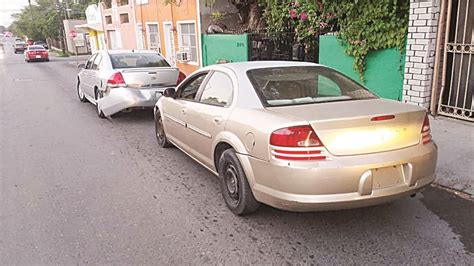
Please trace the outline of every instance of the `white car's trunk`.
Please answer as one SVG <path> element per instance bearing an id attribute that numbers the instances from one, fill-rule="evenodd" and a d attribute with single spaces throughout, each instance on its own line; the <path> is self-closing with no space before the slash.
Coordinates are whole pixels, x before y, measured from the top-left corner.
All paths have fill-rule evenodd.
<path id="1" fill-rule="evenodd" d="M 373 100 L 363 100 L 347 101 L 280 107 L 272 107 L 268 109 L 286 116 L 290 115 L 298 120 L 304 120 L 310 123 L 314 130 L 330 153 L 340 156 L 374 153 L 398 149 L 418 144 L 421 138 L 421 130 L 425 114 L 425 110 L 419 107 L 388 100 L 375 99 Z M 372 118 L 386 115 L 391 115 L 395 116 L 386 120 L 376 121 L 371 121 Z"/>
<path id="2" fill-rule="evenodd" d="M 148 68 L 141 68 L 119 69 L 123 76 L 127 87 L 140 88 L 145 88 L 149 87 L 151 88 L 172 86 L 176 86 L 177 81 L 179 72 L 178 69 L 170 67 L 150 67 Z"/>

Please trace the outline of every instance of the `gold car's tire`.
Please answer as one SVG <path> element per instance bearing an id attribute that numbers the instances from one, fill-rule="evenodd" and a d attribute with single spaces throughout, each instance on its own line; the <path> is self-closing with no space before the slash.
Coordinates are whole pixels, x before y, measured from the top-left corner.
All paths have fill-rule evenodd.
<path id="1" fill-rule="evenodd" d="M 161 147 L 166 148 L 172 147 L 172 145 L 168 140 L 166 136 L 166 134 L 164 130 L 163 122 L 161 114 L 159 110 L 158 109 L 155 115 L 155 135 L 158 143 Z"/>
<path id="2" fill-rule="evenodd" d="M 254 197 L 248 182 L 246 175 L 235 152 L 233 149 L 227 149 L 222 154 L 219 160 L 218 168 L 220 188 L 227 206 L 235 215 L 243 215 L 251 213 L 257 210 L 260 204 Z"/>

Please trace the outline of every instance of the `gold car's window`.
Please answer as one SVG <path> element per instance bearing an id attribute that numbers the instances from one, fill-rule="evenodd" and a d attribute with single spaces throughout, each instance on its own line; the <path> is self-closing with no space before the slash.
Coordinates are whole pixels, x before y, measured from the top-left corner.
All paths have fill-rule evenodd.
<path id="1" fill-rule="evenodd" d="M 196 96 L 198 90 L 207 75 L 207 72 L 196 77 L 192 80 L 183 86 L 178 93 L 178 97 L 176 98 L 181 98 L 185 99 L 194 100 Z"/>
<path id="2" fill-rule="evenodd" d="M 225 74 L 220 72 L 216 72 L 212 74 L 212 75 L 206 85 L 201 95 L 200 102 L 213 105 L 221 106 L 225 106 L 229 104 L 232 100 L 233 94 L 233 88 L 231 79 Z"/>
<path id="3" fill-rule="evenodd" d="M 280 106 L 317 103 L 324 102 L 343 101 L 378 98 L 362 86 L 337 71 L 321 66 L 302 66 L 300 67 L 281 67 L 252 69 L 247 71 L 247 75 L 262 102 L 266 106 Z"/>
<path id="4" fill-rule="evenodd" d="M 316 85 L 317 87 L 318 95 L 331 96 L 341 96 L 341 90 L 339 86 L 335 82 L 328 78 L 322 75 L 318 75 L 318 80 Z"/>

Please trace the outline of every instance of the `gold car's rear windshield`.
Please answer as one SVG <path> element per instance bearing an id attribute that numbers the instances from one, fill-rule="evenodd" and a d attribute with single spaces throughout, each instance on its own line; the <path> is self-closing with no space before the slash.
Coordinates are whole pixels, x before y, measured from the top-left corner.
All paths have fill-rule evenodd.
<path id="1" fill-rule="evenodd" d="M 365 88 L 349 78 L 334 70 L 320 66 L 301 66 L 299 67 L 279 67 L 252 69 L 247 71 L 247 75 L 261 100 L 265 106 L 282 106 L 329 102 L 369 99 L 378 98 Z"/>

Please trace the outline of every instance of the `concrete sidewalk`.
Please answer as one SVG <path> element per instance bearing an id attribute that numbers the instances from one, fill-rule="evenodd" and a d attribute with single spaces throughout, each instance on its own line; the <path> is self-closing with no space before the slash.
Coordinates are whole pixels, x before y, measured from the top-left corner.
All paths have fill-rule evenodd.
<path id="1" fill-rule="evenodd" d="M 432 136 L 439 148 L 438 153 L 437 178 L 435 182 L 441 185 L 467 193 L 474 196 L 474 123 L 466 122 L 452 118 L 438 116 L 434 118 L 430 117 Z"/>
<path id="2" fill-rule="evenodd" d="M 82 63 L 86 63 L 87 59 L 91 56 L 89 55 L 83 55 L 64 57 L 60 57 L 54 54 L 53 53 L 50 57 L 51 61 L 61 61 L 67 63 L 68 66 L 76 67 L 80 64 Z"/>

